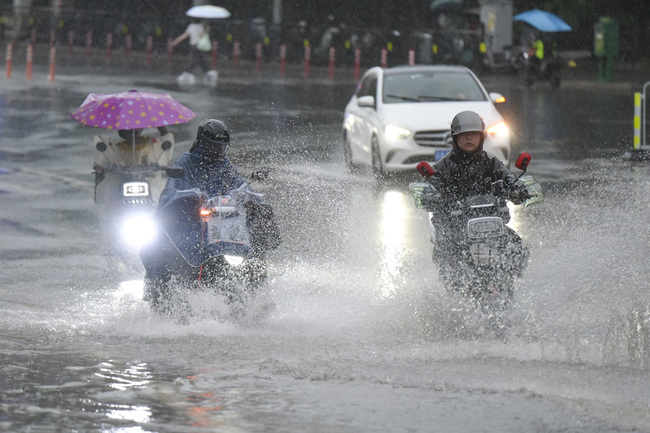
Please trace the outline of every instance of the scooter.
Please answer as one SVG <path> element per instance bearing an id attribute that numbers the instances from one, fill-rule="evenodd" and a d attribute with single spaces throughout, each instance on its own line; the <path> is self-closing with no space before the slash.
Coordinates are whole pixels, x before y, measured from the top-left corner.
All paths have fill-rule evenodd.
<path id="1" fill-rule="evenodd" d="M 441 214 L 441 196 L 429 180 L 434 173 L 433 168 L 426 162 L 422 162 L 416 167 L 426 181 L 411 183 L 409 188 L 414 198 L 416 207 L 428 211 L 429 216 L 431 240 L 434 245 L 433 260 L 438 266 L 441 279 L 449 292 L 459 294 L 481 310 L 492 313 L 506 310 L 512 302 L 515 279 L 519 270 L 517 264 L 527 259 L 528 253 L 516 232 L 506 226 L 510 218 L 510 213 L 506 203 L 511 193 L 500 180 L 492 184 L 492 192 L 486 195 L 472 196 L 457 202 L 451 212 L 450 220 L 443 224 L 438 219 Z M 531 158 L 529 154 L 522 153 L 516 163 L 517 168 L 523 170 L 519 178 L 523 181 L 525 188 L 523 205 L 527 206 L 543 201 L 541 186 L 530 176 L 523 176 Z"/>
<path id="2" fill-rule="evenodd" d="M 124 151 L 96 136 L 94 142 L 97 153 L 95 165 L 95 200 L 98 218 L 103 234 L 104 242 L 127 269 L 134 270 L 139 265 L 138 252 L 143 245 L 152 241 L 154 234 L 152 218 L 158 202 L 158 198 L 166 182 L 165 172 L 173 153 L 174 140 L 172 134 L 167 134 L 159 138 L 155 138 L 146 157 L 136 152 Z"/>
<path id="3" fill-rule="evenodd" d="M 537 81 L 549 81 L 552 88 L 559 88 L 561 83 L 561 75 L 562 63 L 560 59 L 556 57 L 547 57 L 540 61 L 535 58 L 534 50 L 523 50 L 516 59 L 516 67 L 522 80 L 527 87 L 531 86 Z"/>
<path id="4" fill-rule="evenodd" d="M 183 322 L 197 313 L 186 296 L 193 292 L 206 292 L 221 297 L 234 313 L 239 314 L 245 312 L 247 305 L 256 295 L 267 279 L 267 267 L 266 252 L 278 246 L 280 242 L 271 207 L 261 201 L 261 194 L 253 192 L 246 183 L 237 188 L 211 198 L 197 188 L 176 192 L 171 200 L 156 212 L 156 221 L 160 230 L 155 241 L 143 247 L 140 253 L 146 272 L 144 297 L 153 310 L 164 315 L 174 315 Z"/>

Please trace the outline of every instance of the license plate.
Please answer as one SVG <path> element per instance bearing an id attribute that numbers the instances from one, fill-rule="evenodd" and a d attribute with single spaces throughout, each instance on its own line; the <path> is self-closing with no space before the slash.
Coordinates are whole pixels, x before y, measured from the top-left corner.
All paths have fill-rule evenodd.
<path id="1" fill-rule="evenodd" d="M 441 159 L 451 151 L 449 150 L 437 150 L 436 152 L 435 150 L 434 159 L 435 161 L 439 161 Z"/>

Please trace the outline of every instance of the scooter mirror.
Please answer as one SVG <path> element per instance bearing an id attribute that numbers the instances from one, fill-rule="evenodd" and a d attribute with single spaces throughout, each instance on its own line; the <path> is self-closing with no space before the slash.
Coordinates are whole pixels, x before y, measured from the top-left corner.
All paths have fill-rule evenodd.
<path id="1" fill-rule="evenodd" d="M 518 169 L 525 171 L 531 160 L 531 155 L 525 152 L 524 152 L 522 153 L 521 153 L 516 162 L 515 165 Z"/>
<path id="2" fill-rule="evenodd" d="M 423 161 L 418 164 L 416 168 L 419 173 L 424 177 L 427 178 L 431 177 L 434 173 L 433 169 L 429 163 L 425 161 Z"/>
<path id="3" fill-rule="evenodd" d="M 100 152 L 104 152 L 107 150 L 107 146 L 104 142 L 100 141 L 96 143 L 96 149 Z"/>
<path id="4" fill-rule="evenodd" d="M 182 168 L 172 167 L 166 167 L 165 169 L 165 173 L 168 177 L 177 179 L 179 178 L 183 178 L 184 176 L 184 171 Z"/>

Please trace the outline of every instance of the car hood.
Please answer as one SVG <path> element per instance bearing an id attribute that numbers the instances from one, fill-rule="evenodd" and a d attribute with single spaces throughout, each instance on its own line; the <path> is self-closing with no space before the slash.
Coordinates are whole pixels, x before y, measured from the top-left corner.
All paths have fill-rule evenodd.
<path id="1" fill-rule="evenodd" d="M 381 120 L 384 125 L 391 124 L 405 128 L 414 132 L 424 130 L 446 130 L 450 129 L 451 122 L 454 116 L 459 112 L 469 110 L 478 113 L 484 120 L 487 128 L 503 120 L 501 116 L 491 102 L 487 101 L 478 101 L 474 102 L 462 101 L 455 102 L 411 103 L 407 103 L 385 104 L 380 107 L 378 113 Z"/>

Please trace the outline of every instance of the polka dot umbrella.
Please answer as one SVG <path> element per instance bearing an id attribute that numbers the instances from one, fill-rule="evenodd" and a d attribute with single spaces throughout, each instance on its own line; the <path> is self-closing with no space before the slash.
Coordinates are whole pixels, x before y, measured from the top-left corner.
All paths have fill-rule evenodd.
<path id="1" fill-rule="evenodd" d="M 157 94 L 130 90 L 130 91 L 113 94 L 102 94 L 90 93 L 80 107 L 71 113 L 71 117 L 84 125 L 108 129 L 129 130 L 169 126 L 188 122 L 197 115 L 188 108 L 177 102 L 168 94 Z"/>

